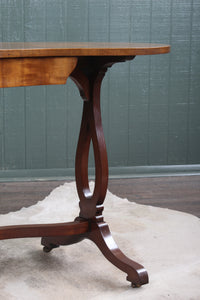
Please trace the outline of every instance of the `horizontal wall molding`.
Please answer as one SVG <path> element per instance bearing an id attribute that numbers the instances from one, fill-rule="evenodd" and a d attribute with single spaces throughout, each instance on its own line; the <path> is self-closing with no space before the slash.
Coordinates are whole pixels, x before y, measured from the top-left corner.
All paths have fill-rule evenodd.
<path id="1" fill-rule="evenodd" d="M 110 171 L 110 177 L 115 178 L 129 178 L 146 177 L 150 177 L 171 176 L 181 176 L 188 175 L 186 176 L 193 175 L 200 175 L 200 164 L 195 164 L 191 165 L 174 165 L 144 166 L 140 166 L 111 168 Z"/>
<path id="2" fill-rule="evenodd" d="M 194 164 L 190 165 L 170 165 L 148 166 L 143 166 L 121 167 L 111 167 L 109 170 L 109 178 L 126 178 L 149 177 L 172 176 L 181 176 L 200 175 L 200 164 Z M 0 171 L 0 182 L 17 181 L 36 181 L 59 180 L 75 180 L 74 171 L 73 167 L 67 169 L 45 169 L 13 170 L 8 170 Z M 94 169 L 90 168 L 89 173 L 92 180 L 94 177 Z"/>

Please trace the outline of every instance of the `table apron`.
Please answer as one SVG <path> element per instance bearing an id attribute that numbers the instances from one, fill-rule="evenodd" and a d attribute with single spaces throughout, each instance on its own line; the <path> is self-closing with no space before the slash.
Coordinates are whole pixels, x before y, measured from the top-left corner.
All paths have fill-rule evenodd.
<path id="1" fill-rule="evenodd" d="M 0 88 L 11 87 L 27 86 L 44 85 L 48 85 L 65 84 L 67 79 L 76 66 L 78 59 L 77 57 L 27 57 L 25 58 L 8 58 L 0 59 Z"/>

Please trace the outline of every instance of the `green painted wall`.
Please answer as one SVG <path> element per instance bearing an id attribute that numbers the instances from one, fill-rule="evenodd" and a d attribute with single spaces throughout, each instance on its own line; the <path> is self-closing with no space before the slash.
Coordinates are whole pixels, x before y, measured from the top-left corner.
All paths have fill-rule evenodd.
<path id="1" fill-rule="evenodd" d="M 66 0 L 0 0 L 0 41 L 79 41 L 154 42 L 171 44 L 171 53 L 164 55 L 137 57 L 134 61 L 116 65 L 111 68 L 104 79 L 102 90 L 102 109 L 104 128 L 108 151 L 110 167 L 150 166 L 155 165 L 179 165 L 200 164 L 200 0 Z M 77 89 L 72 81 L 68 80 L 66 86 L 56 86 L 0 89 L 0 154 L 1 178 L 6 171 L 19 170 L 34 170 L 35 174 L 42 169 L 48 170 L 57 169 L 64 169 L 73 168 L 74 164 L 75 149 L 80 125 L 82 102 Z"/>

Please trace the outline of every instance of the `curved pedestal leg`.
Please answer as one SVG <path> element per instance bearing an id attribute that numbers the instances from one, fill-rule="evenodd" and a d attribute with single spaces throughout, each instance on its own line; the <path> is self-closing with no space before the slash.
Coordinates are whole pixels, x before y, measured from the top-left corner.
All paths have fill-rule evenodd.
<path id="1" fill-rule="evenodd" d="M 61 245 L 68 245 L 80 242 L 84 239 L 89 239 L 95 243 L 105 257 L 113 264 L 118 268 L 127 274 L 127 280 L 130 281 L 133 287 L 139 287 L 144 284 L 148 283 L 148 276 L 147 272 L 143 266 L 135 262 L 127 257 L 123 253 L 118 247 L 115 242 L 112 236 L 108 226 L 105 222 L 101 221 L 99 222 L 94 219 L 90 219 L 92 220 L 88 220 L 89 224 L 89 228 L 86 233 L 69 236 L 47 237 L 43 237 L 41 243 L 44 246 L 43 251 L 45 252 L 49 252 L 53 249 L 58 247 Z M 102 215 L 101 218 L 102 221 Z"/>
<path id="2" fill-rule="evenodd" d="M 92 223 L 91 227 L 91 231 L 87 234 L 87 238 L 93 241 L 98 247 L 104 256 L 113 264 L 118 268 L 127 274 L 127 280 L 131 282 L 133 287 L 139 287 L 144 284 L 148 284 L 148 276 L 147 272 L 142 265 L 139 264 L 130 259 L 126 256 L 121 251 L 116 244 L 112 236 L 108 226 L 104 221 L 100 223 Z"/>

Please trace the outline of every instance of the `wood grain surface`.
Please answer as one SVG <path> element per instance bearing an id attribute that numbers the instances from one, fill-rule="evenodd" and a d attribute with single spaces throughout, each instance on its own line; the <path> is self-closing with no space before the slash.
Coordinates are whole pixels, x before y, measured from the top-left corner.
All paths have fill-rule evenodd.
<path id="1" fill-rule="evenodd" d="M 146 43 L 98 43 L 86 42 L 82 43 L 74 42 L 73 43 L 67 42 L 37 42 L 30 43 L 28 42 L 14 42 L 8 43 L 3 41 L 0 45 L 0 58 L 23 57 L 29 57 L 52 56 L 115 56 L 125 56 L 144 55 L 148 55 L 168 53 L 171 50 L 169 45 Z"/>
<path id="2" fill-rule="evenodd" d="M 8 58 L 4 59 L 0 59 L 0 87 L 16 87 L 23 86 L 46 85 L 65 84 L 68 77 L 75 67 L 77 62 L 77 58 L 73 57 L 47 57 L 43 58 L 39 57 L 35 57 L 33 58 L 18 58 L 10 59 Z"/>

